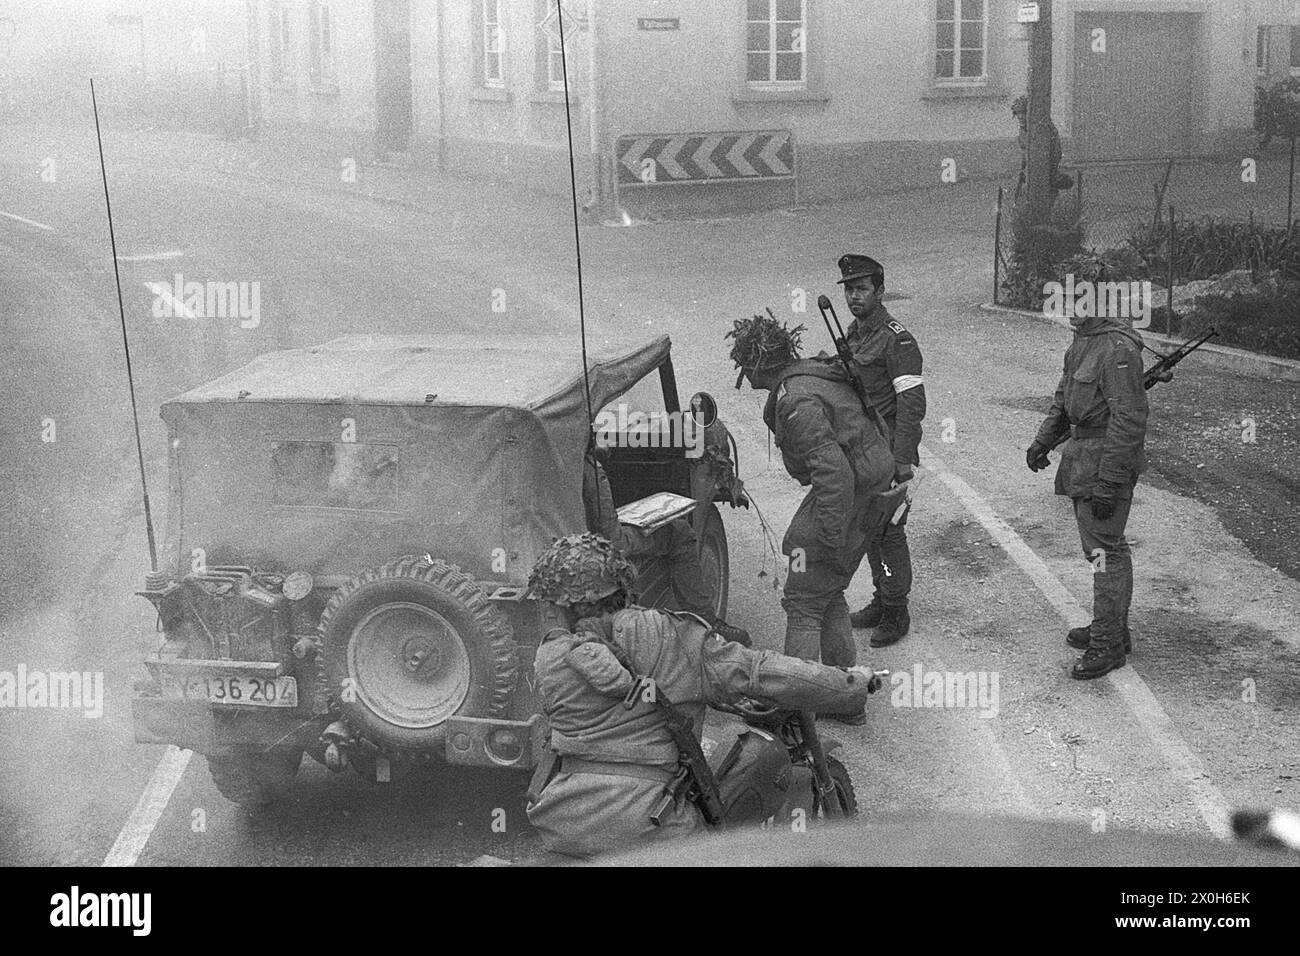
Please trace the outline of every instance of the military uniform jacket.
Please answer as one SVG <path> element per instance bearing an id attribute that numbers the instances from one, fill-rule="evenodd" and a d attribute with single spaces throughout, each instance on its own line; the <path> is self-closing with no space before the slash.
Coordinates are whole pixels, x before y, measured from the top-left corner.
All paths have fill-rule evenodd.
<path id="1" fill-rule="evenodd" d="M 926 413 L 926 396 L 922 377 L 923 357 L 914 337 L 890 315 L 883 305 L 879 305 L 872 317 L 872 327 L 856 318 L 845 334 L 859 371 L 859 376 L 869 398 L 890 427 L 896 474 L 901 476 L 911 473 L 913 466 L 919 463 L 918 448 L 922 433 L 921 423 Z"/>
<path id="2" fill-rule="evenodd" d="M 769 397 L 763 417 L 774 435 L 788 473 L 803 485 L 811 487 L 811 507 L 801 507 L 783 540 L 783 552 L 789 556 L 795 548 L 803 548 L 813 560 L 817 552 L 853 550 L 857 542 L 849 541 L 850 529 L 862 520 L 872 497 L 890 489 L 895 471 L 887 440 L 865 413 L 857 395 L 836 363 L 805 359 L 789 365 Z"/>
<path id="3" fill-rule="evenodd" d="M 678 761 L 678 754 L 658 707 L 640 699 L 630 711 L 622 703 L 632 686 L 632 678 L 601 639 L 617 642 L 640 676 L 653 679 L 656 689 L 693 721 L 699 737 L 708 704 L 733 704 L 743 698 L 789 708 L 844 712 L 862 708 L 868 695 L 868 681 L 857 674 L 721 640 L 694 616 L 629 607 L 605 623 L 593 618 L 579 623 L 577 634 L 555 628 L 544 637 L 535 657 L 536 688 L 551 731 L 551 747 L 561 755 L 560 770 L 527 812 L 549 850 L 584 856 L 640 839 L 681 834 L 704 824 L 692 804 L 681 806 L 656 829 L 648 819 Z M 565 757 L 599 764 L 604 772 L 565 770 Z"/>
<path id="4" fill-rule="evenodd" d="M 1128 499 L 1145 465 L 1144 444 L 1149 405 L 1143 383 L 1142 340 L 1138 331 L 1108 323 L 1088 323 L 1077 333 L 1065 356 L 1064 371 L 1050 411 L 1035 440 L 1049 447 L 1069 429 L 1076 435 L 1064 448 L 1055 480 L 1056 493 L 1074 498 L 1091 496 L 1099 483 L 1107 484 L 1116 497 Z"/>

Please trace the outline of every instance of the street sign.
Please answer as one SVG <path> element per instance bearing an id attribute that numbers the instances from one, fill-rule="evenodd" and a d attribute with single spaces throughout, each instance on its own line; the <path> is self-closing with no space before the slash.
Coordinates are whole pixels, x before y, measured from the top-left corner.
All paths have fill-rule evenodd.
<path id="1" fill-rule="evenodd" d="M 674 31 L 680 29 L 680 18 L 638 18 L 638 29 L 644 31 Z"/>
<path id="2" fill-rule="evenodd" d="M 580 10 L 569 0 L 565 0 L 563 10 L 563 20 L 565 28 L 564 37 L 565 42 L 573 41 L 576 32 L 586 29 L 585 9 Z M 558 1 L 553 0 L 548 5 L 548 11 L 545 17 L 539 22 L 538 27 L 553 41 L 558 44 L 561 38 L 559 33 L 560 13 Z"/>
<path id="3" fill-rule="evenodd" d="M 652 185 L 694 184 L 716 182 L 790 179 L 795 176 L 795 145 L 791 131 L 756 131 L 750 132 L 660 134 L 620 137 L 615 145 L 619 185 L 641 184 Z"/>
<path id="4" fill-rule="evenodd" d="M 1022 24 L 1036 23 L 1040 22 L 1040 6 L 1038 2 L 1020 2 L 1018 6 L 1017 15 L 1018 22 Z"/>

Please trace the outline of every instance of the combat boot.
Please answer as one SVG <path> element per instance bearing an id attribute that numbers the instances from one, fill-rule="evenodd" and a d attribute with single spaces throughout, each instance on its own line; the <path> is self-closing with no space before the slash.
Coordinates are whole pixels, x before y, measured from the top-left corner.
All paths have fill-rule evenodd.
<path id="1" fill-rule="evenodd" d="M 880 625 L 883 613 L 883 609 L 879 599 L 879 595 L 876 595 L 869 604 L 860 610 L 851 614 L 850 619 L 853 628 L 874 628 Z"/>
<path id="2" fill-rule="evenodd" d="M 876 628 L 870 640 L 870 646 L 877 648 L 889 646 L 896 643 L 910 631 L 910 617 L 908 609 L 905 605 L 900 607 L 883 606 L 880 624 Z"/>
<path id="3" fill-rule="evenodd" d="M 711 624 L 712 630 L 728 641 L 737 643 L 747 648 L 752 646 L 752 640 L 748 631 L 740 627 L 730 625 L 718 616 Z"/>
<path id="4" fill-rule="evenodd" d="M 1091 634 L 1089 625 L 1071 629 L 1065 641 L 1068 645 L 1077 649 L 1086 650 L 1090 646 Z M 1124 630 L 1123 646 L 1125 654 L 1132 654 L 1132 639 L 1131 634 L 1126 626 Z"/>
<path id="5" fill-rule="evenodd" d="M 1116 645 L 1109 648 L 1089 648 L 1072 668 L 1071 675 L 1074 679 L 1087 680 L 1102 676 L 1125 665 L 1127 659 L 1122 646 Z"/>

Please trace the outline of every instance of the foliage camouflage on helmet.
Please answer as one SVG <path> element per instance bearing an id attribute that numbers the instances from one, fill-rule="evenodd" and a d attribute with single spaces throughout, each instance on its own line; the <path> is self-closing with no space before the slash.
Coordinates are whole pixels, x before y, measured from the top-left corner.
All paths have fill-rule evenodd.
<path id="1" fill-rule="evenodd" d="M 777 321 L 769 308 L 767 316 L 755 315 L 752 319 L 735 321 L 733 330 L 723 337 L 736 341 L 729 356 L 742 372 L 768 367 L 786 365 L 800 356 L 800 338 L 806 327 L 802 325 L 792 328 Z"/>
<path id="2" fill-rule="evenodd" d="M 538 560 L 530 573 L 528 597 L 544 600 L 562 606 L 593 602 L 621 590 L 631 590 L 635 579 L 635 569 L 621 551 L 604 538 L 589 532 L 557 539 Z"/>
<path id="3" fill-rule="evenodd" d="M 1011 106 L 1011 112 L 1013 116 L 1025 116 L 1028 112 L 1028 96 L 1023 94 L 1014 100 Z"/>

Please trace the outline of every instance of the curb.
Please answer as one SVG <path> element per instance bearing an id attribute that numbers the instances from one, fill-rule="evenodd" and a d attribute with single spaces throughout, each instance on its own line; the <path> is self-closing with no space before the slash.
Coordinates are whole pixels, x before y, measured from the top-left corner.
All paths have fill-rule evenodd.
<path id="1" fill-rule="evenodd" d="M 1230 371 L 1250 377 L 1285 382 L 1300 382 L 1300 361 L 1263 355 L 1244 350 L 1208 343 L 1184 360 L 1189 363 Z M 984 303 L 979 306 L 982 311 L 1020 316 L 1057 325 L 1067 329 L 1071 328 L 1068 320 L 1033 311 Z M 1183 340 L 1177 339 L 1145 329 L 1140 329 L 1142 336 L 1148 343 L 1174 347 L 1184 344 Z"/>

